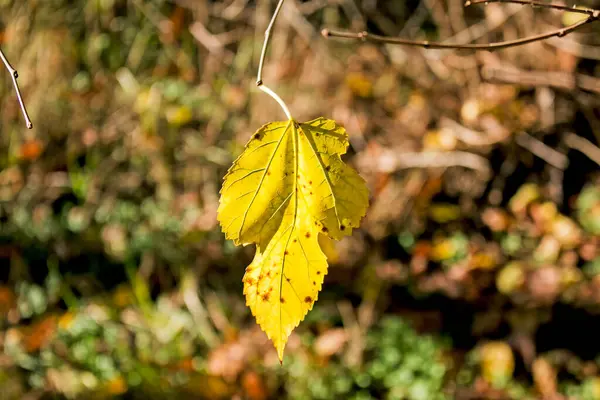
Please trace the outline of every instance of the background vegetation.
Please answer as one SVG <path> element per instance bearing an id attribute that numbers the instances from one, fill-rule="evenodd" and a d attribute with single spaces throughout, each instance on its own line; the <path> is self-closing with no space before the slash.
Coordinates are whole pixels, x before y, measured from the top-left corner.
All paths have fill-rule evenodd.
<path id="1" fill-rule="evenodd" d="M 8 74 L 0 74 L 0 399 L 98 398 L 159 399 L 523 399 L 600 399 L 600 249 L 600 111 L 600 23 L 565 37 L 496 52 L 439 51 L 325 39 L 318 33 L 323 26 L 421 39 L 486 42 L 522 37 L 571 23 L 575 15 L 502 3 L 464 9 L 460 1 L 286 0 L 273 40 L 263 79 L 285 99 L 297 120 L 306 120 L 323 115 L 344 124 L 351 136 L 352 151 L 347 158 L 369 182 L 372 204 L 360 231 L 338 243 L 326 243 L 331 267 L 318 303 L 290 339 L 283 365 L 244 305 L 241 278 L 254 250 L 226 243 L 215 220 L 221 177 L 253 131 L 268 121 L 286 118 L 272 99 L 255 89 L 254 80 L 263 34 L 275 4 L 270 0 L 92 0 L 0 1 L 0 44 L 16 69 L 35 129 L 25 129 Z"/>

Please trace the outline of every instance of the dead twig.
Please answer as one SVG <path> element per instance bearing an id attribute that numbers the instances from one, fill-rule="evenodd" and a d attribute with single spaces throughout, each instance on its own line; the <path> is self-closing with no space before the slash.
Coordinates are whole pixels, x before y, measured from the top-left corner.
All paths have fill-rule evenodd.
<path id="1" fill-rule="evenodd" d="M 12 67 L 8 60 L 0 48 L 0 57 L 6 68 L 10 74 L 20 107 L 28 129 L 32 129 L 33 125 L 30 119 L 24 103 L 21 95 L 17 80 L 18 74 L 16 70 Z"/>
<path id="2" fill-rule="evenodd" d="M 530 43 L 540 41 L 554 37 L 562 37 L 581 28 L 586 25 L 600 19 L 600 10 L 586 9 L 582 9 L 560 5 L 543 3 L 534 1 L 522 0 L 496 0 L 492 1 L 476 0 L 474 1 L 466 1 L 465 6 L 476 4 L 495 2 L 502 3 L 513 3 L 553 9 L 578 13 L 587 15 L 587 18 L 563 28 L 555 30 L 545 33 L 517 39 L 484 44 L 468 44 L 435 42 L 424 40 L 413 40 L 379 35 L 373 34 L 365 31 L 356 33 L 352 32 L 323 29 L 321 34 L 325 37 L 334 37 L 359 40 L 380 43 L 422 47 L 426 49 L 446 49 L 469 50 L 495 50 L 524 45 Z"/>
<path id="3" fill-rule="evenodd" d="M 590 141 L 584 138 L 572 133 L 568 133 L 565 137 L 565 144 L 570 148 L 578 151 L 587 156 L 591 160 L 600 165 L 600 149 L 596 146 Z"/>
<path id="4" fill-rule="evenodd" d="M 545 161 L 549 164 L 561 170 L 567 169 L 568 161 L 568 157 L 565 155 L 553 149 L 539 140 L 525 133 L 522 133 L 517 135 L 515 139 L 517 144 L 524 148 Z"/>
<path id="5" fill-rule="evenodd" d="M 483 79 L 489 82 L 517 84 L 521 86 L 537 87 L 544 86 L 570 91 L 577 89 L 583 90 L 600 94 L 600 79 L 591 76 L 561 72 L 526 71 L 515 68 L 499 67 L 483 67 L 481 73 Z"/>
<path id="6" fill-rule="evenodd" d="M 551 9 L 576 13 L 583 14 L 591 16 L 598 12 L 597 10 L 588 8 L 583 8 L 558 4 L 548 3 L 538 1 L 526 0 L 467 0 L 465 3 L 465 7 L 482 4 L 486 5 L 492 3 L 509 3 Z"/>
<path id="7" fill-rule="evenodd" d="M 456 138 L 467 145 L 473 147 L 491 146 L 507 138 L 509 131 L 507 130 L 502 132 L 507 134 L 497 135 L 491 135 L 468 128 L 447 117 L 440 117 L 440 127 L 443 129 L 450 129 Z"/>
<path id="8" fill-rule="evenodd" d="M 579 58 L 595 60 L 600 60 L 600 46 L 589 45 L 583 44 L 567 38 L 561 41 L 559 38 L 552 38 L 548 40 L 548 44 L 562 51 L 573 55 Z"/>
<path id="9" fill-rule="evenodd" d="M 434 151 L 412 152 L 398 153 L 391 150 L 380 155 L 376 162 L 376 167 L 379 172 L 392 172 L 404 169 L 415 168 L 446 168 L 455 166 L 459 166 L 481 172 L 486 178 L 490 176 L 491 170 L 488 161 L 484 158 L 476 154 L 464 151 L 454 151 L 450 152 Z"/>

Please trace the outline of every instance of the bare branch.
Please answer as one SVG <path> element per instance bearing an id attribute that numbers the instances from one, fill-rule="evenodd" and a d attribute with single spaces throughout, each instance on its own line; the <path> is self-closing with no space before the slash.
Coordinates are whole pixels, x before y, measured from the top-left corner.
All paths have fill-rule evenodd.
<path id="1" fill-rule="evenodd" d="M 437 42 L 422 40 L 412 40 L 378 35 L 369 33 L 365 31 L 361 32 L 334 31 L 326 29 L 321 30 L 324 37 L 335 37 L 375 42 L 380 43 L 422 47 L 428 49 L 452 49 L 475 50 L 495 50 L 524 45 L 530 43 L 543 40 L 554 37 L 562 37 L 590 23 L 600 19 L 600 10 L 584 9 L 573 8 L 561 5 L 541 3 L 533 1 L 521 0 L 497 0 L 489 1 L 478 0 L 474 1 L 467 1 L 466 5 L 494 2 L 501 3 L 514 3 L 555 9 L 586 14 L 587 18 L 563 28 L 545 33 L 518 39 L 485 44 L 461 44 Z"/>
<path id="2" fill-rule="evenodd" d="M 490 82 L 494 82 L 515 84 L 532 87 L 545 86 L 568 91 L 578 89 L 600 94 L 600 79 L 587 75 L 562 72 L 528 71 L 506 67 L 486 67 L 482 68 L 481 74 L 483 79 Z"/>
<path id="3" fill-rule="evenodd" d="M 565 141 L 566 145 L 570 148 L 578 151 L 584 154 L 591 160 L 600 165 L 600 149 L 596 146 L 590 141 L 584 138 L 572 133 L 568 133 L 565 137 Z"/>
<path id="4" fill-rule="evenodd" d="M 281 107 L 288 118 L 288 119 L 292 120 L 291 114 L 287 106 L 283 100 L 272 90 L 263 84 L 262 75 L 262 71 L 264 64 L 267 50 L 270 39 L 271 33 L 282 6 L 285 0 L 279 0 L 273 15 L 269 24 L 265 32 L 265 37 L 261 53 L 258 69 L 256 85 L 257 85 L 259 89 L 271 96 Z"/>
<path id="5" fill-rule="evenodd" d="M 438 151 L 406 152 L 400 153 L 390 150 L 381 154 L 374 163 L 371 160 L 371 164 L 380 172 L 392 172 L 405 169 L 416 168 L 446 168 L 455 166 L 459 166 L 481 172 L 485 177 L 489 177 L 491 173 L 491 169 L 488 160 L 476 154 L 464 151 L 454 151 L 450 152 Z"/>
<path id="6" fill-rule="evenodd" d="M 11 65 L 8 61 L 1 49 L 0 50 L 0 57 L 6 68 L 10 74 L 12 79 L 13 84 L 20 106 L 20 107 L 28 129 L 32 129 L 33 125 L 30 119 L 21 95 L 17 80 L 18 76 L 17 72 Z"/>
<path id="7" fill-rule="evenodd" d="M 567 156 L 553 149 L 541 141 L 523 132 L 515 136 L 516 143 L 542 159 L 551 165 L 561 170 L 565 170 L 567 167 L 569 162 Z"/>
<path id="8" fill-rule="evenodd" d="M 600 11 L 592 9 L 586 8 L 581 8 L 573 6 L 569 6 L 557 4 L 547 3 L 537 1 L 525 0 L 467 0 L 464 5 L 468 7 L 472 5 L 477 5 L 482 4 L 486 5 L 490 3 L 508 3 L 524 5 L 534 7 L 545 8 L 576 13 L 585 14 L 591 16 Z"/>

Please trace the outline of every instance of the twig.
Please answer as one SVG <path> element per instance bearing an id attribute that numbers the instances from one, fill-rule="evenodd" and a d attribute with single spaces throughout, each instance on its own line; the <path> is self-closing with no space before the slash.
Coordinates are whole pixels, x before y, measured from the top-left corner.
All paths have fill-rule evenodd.
<path id="1" fill-rule="evenodd" d="M 494 135 L 490 135 L 483 132 L 479 132 L 466 127 L 451 119 L 446 117 L 441 117 L 439 126 L 443 129 L 450 129 L 454 135 L 461 141 L 471 147 L 491 146 L 505 139 L 510 131 L 506 130 L 506 134 Z"/>
<path id="2" fill-rule="evenodd" d="M 515 139 L 517 144 L 524 148 L 545 161 L 549 164 L 561 170 L 565 170 L 569 162 L 567 156 L 551 148 L 541 141 L 523 132 L 523 133 L 516 135 Z"/>
<path id="3" fill-rule="evenodd" d="M 380 155 L 376 161 L 376 169 L 381 172 L 392 172 L 404 169 L 415 168 L 446 168 L 455 166 L 459 166 L 481 172 L 485 176 L 489 178 L 491 171 L 488 160 L 476 154 L 464 151 L 455 151 L 451 152 L 435 151 L 411 152 L 398 153 L 391 150 Z"/>
<path id="4" fill-rule="evenodd" d="M 500 67 L 483 67 L 481 74 L 484 80 L 492 82 L 516 84 L 523 86 L 537 87 L 538 86 L 546 86 L 569 91 L 579 89 L 600 94 L 600 79 L 586 75 L 560 72 L 527 71 L 514 68 Z"/>
<path id="5" fill-rule="evenodd" d="M 30 119 L 21 95 L 17 80 L 18 76 L 17 72 L 11 65 L 8 61 L 1 49 L 0 50 L 0 57 L 11 76 L 13 84 L 20 106 L 20 107 L 28 129 L 32 129 L 33 125 Z"/>
<path id="6" fill-rule="evenodd" d="M 540 3 L 532 1 L 518 0 L 496 0 L 488 2 L 509 3 L 514 3 L 556 9 L 585 14 L 589 17 L 563 28 L 545 33 L 518 39 L 485 44 L 462 44 L 435 42 L 423 40 L 412 40 L 378 35 L 369 33 L 365 31 L 359 33 L 343 31 L 334 31 L 327 29 L 322 30 L 323 37 L 335 37 L 360 40 L 381 43 L 403 45 L 421 47 L 428 49 L 452 49 L 475 50 L 495 50 L 524 45 L 530 43 L 543 40 L 554 37 L 562 37 L 590 23 L 600 19 L 600 10 L 570 8 L 565 6 L 552 4 Z M 466 1 L 465 6 L 473 4 L 488 3 L 482 0 Z"/>
<path id="7" fill-rule="evenodd" d="M 565 137 L 565 141 L 566 145 L 570 148 L 578 151 L 587 156 L 591 160 L 600 165 L 600 149 L 596 146 L 590 141 L 584 138 L 572 133 L 568 133 Z"/>
<path id="8" fill-rule="evenodd" d="M 576 8 L 573 6 L 568 6 L 562 5 L 529 0 L 467 0 L 464 5 L 467 7 L 474 5 L 494 3 L 510 3 L 530 6 L 535 7 L 545 8 L 576 13 L 584 14 L 592 16 L 599 11 L 587 8 Z"/>
<path id="9" fill-rule="evenodd" d="M 552 46 L 564 52 L 574 55 L 579 58 L 596 60 L 600 60 L 600 47 L 592 45 L 588 45 L 577 42 L 568 38 L 561 40 L 558 38 L 550 38 L 547 43 Z"/>
<path id="10" fill-rule="evenodd" d="M 283 100 L 272 90 L 265 85 L 264 84 L 262 78 L 262 71 L 264 64 L 267 49 L 270 39 L 271 33 L 284 1 L 285 0 L 279 0 L 271 20 L 265 32 L 265 37 L 263 45 L 258 68 L 257 79 L 256 84 L 258 88 L 272 97 L 281 107 L 286 115 L 290 120 L 292 119 L 291 114 L 287 106 Z"/>

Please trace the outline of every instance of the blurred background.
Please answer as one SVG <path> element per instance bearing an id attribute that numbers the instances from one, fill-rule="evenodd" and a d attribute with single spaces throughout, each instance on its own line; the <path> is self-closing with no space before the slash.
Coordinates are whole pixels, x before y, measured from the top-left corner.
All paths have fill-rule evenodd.
<path id="1" fill-rule="evenodd" d="M 245 306 L 241 279 L 255 251 L 225 241 L 215 218 L 222 176 L 254 131 L 269 121 L 286 119 L 278 105 L 254 86 L 264 32 L 275 6 L 274 0 L 0 0 L 0 45 L 15 68 L 35 129 L 26 130 L 7 71 L 0 72 L 0 399 L 419 399 L 600 399 L 600 63 L 600 22 L 567 36 L 495 52 L 440 51 L 322 38 L 320 30 L 326 27 L 419 39 L 485 43 L 519 38 L 572 24 L 580 15 L 501 3 L 464 8 L 461 0 L 287 0 L 277 23 L 264 72 L 264 81 L 281 95 L 298 121 L 325 115 L 346 126 L 352 146 L 345 158 L 368 181 L 372 203 L 360 230 L 342 241 L 324 243 L 331 267 L 315 307 L 292 335 L 281 367 L 274 349 Z M 584 5 L 600 8 L 598 1 Z"/>

